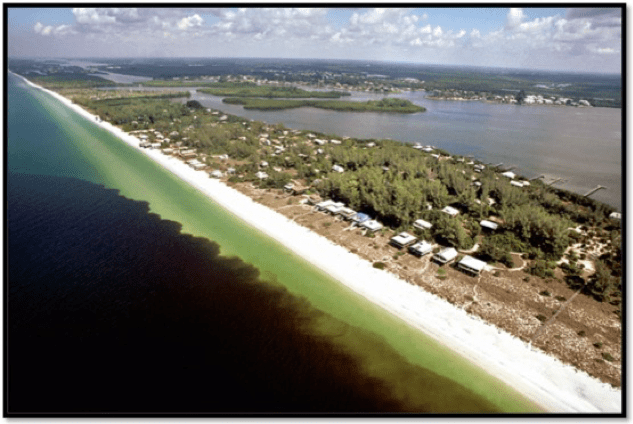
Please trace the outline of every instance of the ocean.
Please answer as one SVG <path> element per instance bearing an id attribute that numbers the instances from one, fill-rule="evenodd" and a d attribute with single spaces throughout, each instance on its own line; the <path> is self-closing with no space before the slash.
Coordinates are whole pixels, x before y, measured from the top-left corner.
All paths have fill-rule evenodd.
<path id="1" fill-rule="evenodd" d="M 389 413 L 484 413 L 536 411 L 535 406 L 486 373 L 370 303 L 218 207 L 213 202 L 119 140 L 40 91 L 9 74 L 7 124 L 7 313 L 7 411 L 11 414 L 150 414 Z"/>

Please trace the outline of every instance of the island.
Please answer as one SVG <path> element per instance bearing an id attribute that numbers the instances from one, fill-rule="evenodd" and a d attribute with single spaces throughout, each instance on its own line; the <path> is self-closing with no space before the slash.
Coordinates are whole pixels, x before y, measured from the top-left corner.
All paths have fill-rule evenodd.
<path id="1" fill-rule="evenodd" d="M 425 107 L 418 106 L 407 100 L 393 98 L 389 98 L 378 100 L 372 100 L 364 102 L 338 101 L 331 100 L 327 101 L 317 100 L 276 100 L 230 97 L 223 99 L 223 103 L 243 105 L 244 109 L 269 110 L 279 110 L 303 107 L 312 107 L 331 110 L 353 112 L 377 112 L 400 113 L 415 113 L 427 111 Z"/>

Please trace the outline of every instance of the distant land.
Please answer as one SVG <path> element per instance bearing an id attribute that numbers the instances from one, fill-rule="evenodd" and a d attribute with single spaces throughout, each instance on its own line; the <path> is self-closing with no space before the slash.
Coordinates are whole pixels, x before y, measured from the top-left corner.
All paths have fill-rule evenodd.
<path id="1" fill-rule="evenodd" d="M 315 86 L 363 87 L 388 92 L 395 90 L 419 90 L 432 91 L 461 90 L 479 95 L 498 96 L 523 93 L 527 96 L 569 98 L 573 101 L 586 100 L 593 106 L 610 107 L 622 107 L 622 79 L 620 74 L 598 74 L 461 66 L 450 66 L 370 61 L 341 60 L 229 58 L 169 58 L 107 59 L 99 58 L 79 60 L 45 59 L 8 59 L 12 71 L 27 77 L 44 76 L 64 78 L 72 74 L 85 74 L 83 78 L 99 81 L 107 79 L 107 73 L 120 74 L 171 81 L 203 80 L 214 77 L 226 77 L 232 75 L 249 76 L 288 83 L 305 83 Z"/>

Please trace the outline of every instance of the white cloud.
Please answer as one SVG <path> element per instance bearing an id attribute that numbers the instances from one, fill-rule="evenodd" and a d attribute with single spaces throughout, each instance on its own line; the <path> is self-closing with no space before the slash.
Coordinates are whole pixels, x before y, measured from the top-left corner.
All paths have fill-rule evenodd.
<path id="1" fill-rule="evenodd" d="M 187 17 L 184 18 L 179 21 L 177 25 L 179 29 L 184 30 L 194 27 L 199 26 L 201 26 L 204 21 L 198 14 L 195 14 L 195 15 Z"/>
<path id="2" fill-rule="evenodd" d="M 521 8 L 510 8 L 506 18 L 506 27 L 511 29 L 521 24 L 525 16 Z"/>
<path id="3" fill-rule="evenodd" d="M 63 36 L 64 35 L 76 33 L 70 25 L 61 25 L 56 27 L 52 26 L 44 26 L 39 20 L 34 27 L 34 32 L 38 34 L 46 36 L 55 35 Z"/>

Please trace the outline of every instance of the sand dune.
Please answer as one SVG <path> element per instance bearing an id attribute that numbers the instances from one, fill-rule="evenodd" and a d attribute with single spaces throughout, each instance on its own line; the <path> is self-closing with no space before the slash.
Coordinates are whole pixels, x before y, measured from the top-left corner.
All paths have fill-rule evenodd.
<path id="1" fill-rule="evenodd" d="M 111 132 L 205 194 L 232 213 L 281 243 L 318 267 L 346 286 L 480 366 L 547 410 L 553 412 L 579 413 L 622 412 L 621 392 L 539 350 L 534 349 L 524 342 L 490 325 L 443 300 L 385 271 L 374 269 L 369 262 L 264 206 L 217 180 L 209 178 L 205 171 L 195 171 L 176 158 L 166 156 L 156 150 L 139 149 L 139 140 L 106 122 L 97 122 L 94 116 L 60 95 L 26 81 L 31 85 L 47 92 L 91 121 Z"/>

